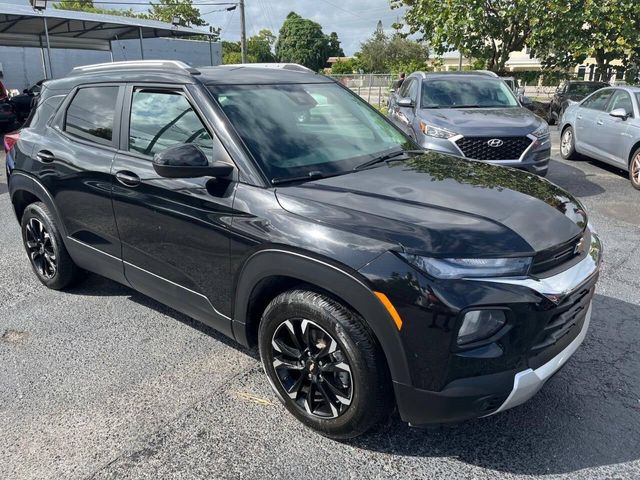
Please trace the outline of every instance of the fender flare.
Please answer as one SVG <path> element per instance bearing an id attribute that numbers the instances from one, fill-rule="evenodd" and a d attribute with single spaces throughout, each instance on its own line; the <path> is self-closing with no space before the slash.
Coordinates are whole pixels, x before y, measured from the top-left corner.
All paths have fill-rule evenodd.
<path id="1" fill-rule="evenodd" d="M 16 210 L 15 199 L 16 194 L 22 191 L 25 191 L 37 197 L 41 202 L 45 204 L 53 216 L 57 227 L 61 231 L 63 239 L 66 239 L 67 233 L 64 223 L 61 221 L 61 217 L 52 196 L 40 181 L 32 176 L 22 172 L 14 170 L 8 180 L 10 197 L 13 205 L 16 218 L 18 213 Z"/>
<path id="2" fill-rule="evenodd" d="M 249 343 L 249 330 L 253 326 L 248 318 L 248 307 L 253 290 L 260 281 L 272 276 L 286 276 L 319 287 L 345 302 L 360 314 L 377 339 L 385 355 L 392 379 L 397 382 L 410 383 L 408 364 L 399 333 L 392 318 L 367 284 L 366 280 L 356 272 L 336 265 L 328 261 L 305 254 L 277 248 L 271 248 L 255 252 L 245 263 L 237 280 L 233 319 L 233 330 L 236 340 L 245 345 Z"/>

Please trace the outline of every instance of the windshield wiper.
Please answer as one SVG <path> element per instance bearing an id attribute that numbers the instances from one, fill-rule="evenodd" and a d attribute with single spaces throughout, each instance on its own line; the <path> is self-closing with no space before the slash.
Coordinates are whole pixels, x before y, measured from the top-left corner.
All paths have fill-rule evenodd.
<path id="1" fill-rule="evenodd" d="M 271 179 L 271 183 L 274 185 L 291 182 L 300 181 L 306 181 L 310 180 L 323 178 L 325 176 L 321 171 L 313 170 L 304 175 L 293 177 L 276 177 Z"/>
<path id="2" fill-rule="evenodd" d="M 420 154 L 425 153 L 425 150 L 402 150 L 399 151 L 388 153 L 372 159 L 361 164 L 356 166 L 353 170 L 361 170 L 379 163 L 386 162 L 404 154 Z"/>

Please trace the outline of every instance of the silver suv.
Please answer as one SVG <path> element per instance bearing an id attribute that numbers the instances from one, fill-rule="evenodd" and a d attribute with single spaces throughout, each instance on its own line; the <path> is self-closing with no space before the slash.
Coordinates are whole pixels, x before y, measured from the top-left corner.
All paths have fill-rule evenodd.
<path id="1" fill-rule="evenodd" d="M 542 176 L 547 174 L 551 145 L 548 125 L 545 121 L 524 107 L 531 102 L 525 97 L 517 98 L 504 81 L 495 76 L 479 72 L 430 73 L 416 72 L 407 77 L 400 89 L 391 96 L 389 104 L 389 118 L 423 147 L 429 149 L 477 160 L 524 169 Z"/>

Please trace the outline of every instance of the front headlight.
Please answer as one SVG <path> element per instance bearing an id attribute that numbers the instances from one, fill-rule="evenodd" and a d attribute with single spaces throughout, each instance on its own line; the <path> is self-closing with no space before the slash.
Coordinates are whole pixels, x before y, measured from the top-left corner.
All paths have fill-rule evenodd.
<path id="1" fill-rule="evenodd" d="M 420 124 L 420 128 L 423 133 L 428 136 L 437 138 L 448 139 L 452 137 L 457 135 L 457 134 L 448 130 L 442 128 L 429 125 L 421 121 Z"/>
<path id="2" fill-rule="evenodd" d="M 549 137 L 550 133 L 549 128 L 547 123 L 545 122 L 533 132 L 532 131 L 532 135 L 539 139 L 545 139 Z"/>
<path id="3" fill-rule="evenodd" d="M 443 279 L 448 279 L 517 276 L 525 276 L 528 272 L 532 261 L 532 257 L 498 258 L 437 258 L 406 254 L 401 254 L 407 261 L 428 274 L 436 278 Z"/>

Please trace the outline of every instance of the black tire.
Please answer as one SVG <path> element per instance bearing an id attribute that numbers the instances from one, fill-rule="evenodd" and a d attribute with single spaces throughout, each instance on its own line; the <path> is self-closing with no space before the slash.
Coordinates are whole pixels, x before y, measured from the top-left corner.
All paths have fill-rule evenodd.
<path id="1" fill-rule="evenodd" d="M 33 270 L 40 281 L 49 288 L 59 290 L 66 288 L 82 277 L 82 272 L 75 264 L 69 255 L 63 242 L 62 237 L 47 207 L 43 203 L 37 202 L 27 206 L 22 217 L 21 224 L 23 243 Z"/>
<path id="2" fill-rule="evenodd" d="M 356 437 L 387 419 L 394 405 L 390 377 L 386 363 L 380 347 L 360 316 L 336 300 L 317 292 L 297 289 L 280 294 L 265 309 L 259 328 L 260 355 L 265 371 L 274 390 L 287 409 L 305 425 L 325 436 L 340 440 Z M 311 351 L 311 356 L 304 353 L 305 340 Z M 289 363 L 273 366 L 282 359 Z M 307 393 L 312 391 L 312 400 L 308 402 Z M 285 384 L 292 385 L 287 392 Z M 333 349 L 333 353 L 325 353 Z"/>
<path id="3" fill-rule="evenodd" d="M 578 160 L 578 155 L 575 149 L 575 137 L 573 129 L 570 125 L 562 131 L 560 139 L 560 153 L 562 158 L 568 160 Z M 565 141 L 567 142 L 565 145 Z"/>
<path id="4" fill-rule="evenodd" d="M 629 178 L 632 185 L 635 189 L 640 190 L 640 147 L 632 154 L 629 166 Z"/>

